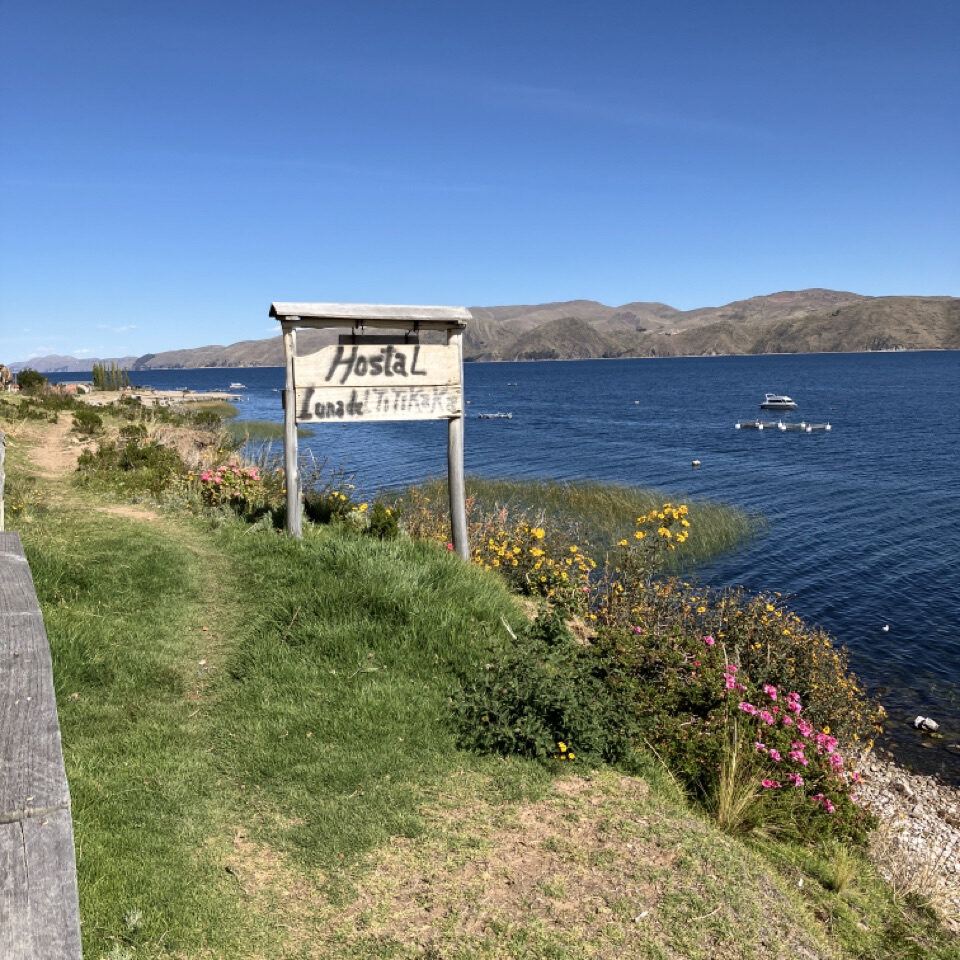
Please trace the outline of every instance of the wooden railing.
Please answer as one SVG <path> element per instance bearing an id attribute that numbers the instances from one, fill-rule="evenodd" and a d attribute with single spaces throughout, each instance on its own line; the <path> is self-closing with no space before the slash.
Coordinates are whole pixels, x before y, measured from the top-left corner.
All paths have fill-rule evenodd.
<path id="1" fill-rule="evenodd" d="M 28 563 L 18 534 L 0 532 L 0 959 L 5 960 L 76 960 L 81 957 L 81 946 L 75 860 L 69 790 L 66 779 L 54 691 L 50 651 Z"/>

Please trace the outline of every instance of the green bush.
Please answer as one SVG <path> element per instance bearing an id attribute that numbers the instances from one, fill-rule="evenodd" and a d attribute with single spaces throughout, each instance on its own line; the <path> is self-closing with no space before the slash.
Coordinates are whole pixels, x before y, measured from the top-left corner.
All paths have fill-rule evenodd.
<path id="1" fill-rule="evenodd" d="M 324 490 L 305 490 L 303 498 L 304 514 L 310 522 L 324 524 L 346 519 L 357 506 L 348 490 L 340 487 L 332 487 Z"/>
<path id="2" fill-rule="evenodd" d="M 185 465 L 176 451 L 152 441 L 143 442 L 131 438 L 121 445 L 110 441 L 100 443 L 95 451 L 83 451 L 78 460 L 78 468 L 82 482 L 89 483 L 95 481 L 122 492 L 149 492 L 155 496 L 170 487 L 176 478 L 185 475 Z"/>
<path id="3" fill-rule="evenodd" d="M 25 368 L 16 375 L 17 383 L 21 390 L 27 393 L 42 392 L 49 384 L 48 379 L 32 368 Z"/>
<path id="4" fill-rule="evenodd" d="M 245 466 L 236 460 L 204 470 L 197 481 L 202 502 L 209 507 L 227 507 L 246 519 L 258 519 L 271 510 L 279 507 L 282 499 L 277 474 L 270 472 L 262 473 L 258 466 Z"/>
<path id="5" fill-rule="evenodd" d="M 80 407 L 74 411 L 73 418 L 73 430 L 82 435 L 92 436 L 102 431 L 103 427 L 103 420 L 96 412 L 88 407 Z"/>
<path id="6" fill-rule="evenodd" d="M 367 533 L 380 539 L 394 539 L 400 534 L 399 521 L 403 512 L 399 506 L 388 506 L 378 499 L 373 505 L 370 512 Z"/>
<path id="7" fill-rule="evenodd" d="M 747 800 L 741 815 L 729 824 L 741 830 L 764 825 L 805 841 L 834 837 L 861 841 L 875 821 L 852 800 L 857 779 L 829 723 L 823 722 L 823 705 L 803 698 L 794 688 L 776 682 L 767 670 L 759 670 L 714 636 L 667 630 L 651 634 L 638 628 L 602 630 L 595 647 L 606 665 L 609 690 L 639 742 L 653 748 L 687 790 L 714 810 L 727 805 L 730 789 L 736 785 Z M 732 783 L 730 771 L 736 769 L 737 784 Z"/>
<path id="8" fill-rule="evenodd" d="M 538 758 L 592 763 L 621 759 L 627 746 L 604 676 L 603 664 L 591 648 L 578 642 L 567 627 L 558 609 L 544 611 L 514 642 L 501 649 L 490 651 L 490 662 L 480 666 L 476 677 L 466 679 L 452 696 L 461 745 L 478 750 Z"/>
<path id="9" fill-rule="evenodd" d="M 220 415 L 213 410 L 200 410 L 192 413 L 192 418 L 195 425 L 198 429 L 213 430 L 217 430 L 221 429 L 223 425 L 223 421 Z"/>
<path id="10" fill-rule="evenodd" d="M 145 439 L 147 433 L 146 428 L 142 423 L 131 423 L 120 428 L 119 433 L 120 439 L 127 441 L 131 440 L 138 441 Z"/>

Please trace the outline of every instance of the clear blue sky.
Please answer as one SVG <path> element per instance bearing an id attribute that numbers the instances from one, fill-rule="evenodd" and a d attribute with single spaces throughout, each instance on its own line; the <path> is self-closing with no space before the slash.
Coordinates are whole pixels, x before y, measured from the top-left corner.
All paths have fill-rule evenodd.
<path id="1" fill-rule="evenodd" d="M 874 294 L 960 294 L 960 4 L 955 0 L 616 2 L 286 2 L 2 1 L 0 29 L 0 360 L 8 362 L 47 353 L 116 356 L 268 336 L 276 328 L 266 315 L 272 299 L 487 305 L 588 298 L 611 304 L 653 299 L 688 309 L 785 289 L 821 286 Z"/>

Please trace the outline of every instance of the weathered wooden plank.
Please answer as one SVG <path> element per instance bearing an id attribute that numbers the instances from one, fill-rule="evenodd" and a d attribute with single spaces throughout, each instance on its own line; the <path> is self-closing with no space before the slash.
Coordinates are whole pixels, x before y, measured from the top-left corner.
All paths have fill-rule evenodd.
<path id="1" fill-rule="evenodd" d="M 405 385 L 421 387 L 459 384 L 461 376 L 459 351 L 455 345 L 363 345 L 329 345 L 318 351 L 295 359 L 295 380 L 298 388 L 339 386 L 344 387 L 397 387 Z"/>
<path id="2" fill-rule="evenodd" d="M 65 774 L 55 699 L 49 646 L 29 569 L 18 534 L 0 532 L 0 959 L 11 960 L 42 958 L 79 960 L 81 953 L 76 875 L 69 793 Z"/>
<path id="3" fill-rule="evenodd" d="M 81 944 L 75 862 L 71 818 L 68 810 L 58 810 L 44 816 L 0 824 L 0 958 L 6 960 L 80 960 Z"/>
<path id="4" fill-rule="evenodd" d="M 4 531 L 5 511 L 5 458 L 6 438 L 4 433 L 0 430 L 0 532 Z"/>
<path id="5" fill-rule="evenodd" d="M 32 581 L 18 534 L 0 533 L 0 821 L 7 821 L 53 809 L 69 807 L 69 793 L 65 776 L 53 684 L 50 650 Z"/>
<path id="6" fill-rule="evenodd" d="M 372 422 L 432 419 L 445 419 L 462 413 L 462 391 L 460 385 L 410 386 L 401 385 L 396 387 L 318 387 L 298 388 L 296 392 L 296 420 L 302 423 L 331 422 Z"/>
<path id="7" fill-rule="evenodd" d="M 298 318 L 298 324 L 304 326 L 313 325 L 312 321 L 322 321 L 319 326 L 336 326 L 332 321 L 349 321 L 349 326 L 359 322 L 369 326 L 389 326 L 398 322 L 418 322 L 423 329 L 445 329 L 468 322 L 472 317 L 467 308 L 446 306 L 364 304 L 346 303 L 273 302 L 270 309 L 270 316 L 277 318 Z"/>
<path id="8" fill-rule="evenodd" d="M 37 602 L 31 574 L 17 534 L 13 533 L 0 533 L 0 566 L 5 572 L 0 579 L 0 612 L 20 612 L 37 609 Z"/>

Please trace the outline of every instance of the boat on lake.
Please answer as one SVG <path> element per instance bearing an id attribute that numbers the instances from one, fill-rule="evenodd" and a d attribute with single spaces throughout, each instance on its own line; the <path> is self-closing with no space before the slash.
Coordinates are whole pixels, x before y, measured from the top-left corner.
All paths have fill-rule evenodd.
<path id="1" fill-rule="evenodd" d="M 233 390 L 240 389 L 246 389 L 245 384 L 238 382 L 233 382 L 229 384 L 229 389 Z"/>
<path id="2" fill-rule="evenodd" d="M 793 410 L 797 408 L 798 404 L 788 396 L 766 393 L 764 402 L 760 406 L 761 409 L 772 410 Z"/>

